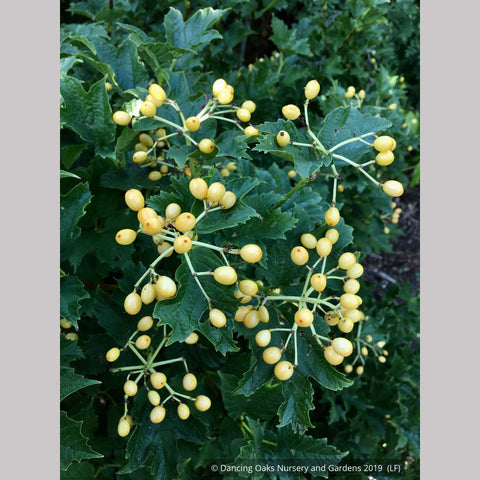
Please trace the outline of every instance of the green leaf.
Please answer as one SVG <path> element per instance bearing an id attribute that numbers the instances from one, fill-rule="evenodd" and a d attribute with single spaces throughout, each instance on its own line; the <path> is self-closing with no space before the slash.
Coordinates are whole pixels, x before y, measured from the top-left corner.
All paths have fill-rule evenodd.
<path id="1" fill-rule="evenodd" d="M 215 140 L 215 144 L 219 151 L 216 156 L 218 158 L 245 159 L 249 159 L 250 157 L 246 152 L 248 145 L 245 140 L 249 138 L 249 137 L 240 133 L 236 130 L 226 130 L 219 135 Z"/>
<path id="2" fill-rule="evenodd" d="M 278 414 L 280 422 L 278 425 L 279 428 L 291 424 L 293 431 L 303 431 L 315 426 L 310 422 L 309 411 L 314 409 L 313 400 L 313 389 L 311 383 L 307 378 L 296 371 L 291 378 L 287 381 L 282 382 L 282 391 L 284 400 L 279 409 Z M 308 361 L 308 359 L 302 359 L 302 361 Z"/>
<path id="3" fill-rule="evenodd" d="M 91 202 L 91 195 L 87 183 L 80 183 L 69 191 L 67 194 L 61 196 L 60 209 L 60 240 L 61 256 L 63 259 L 73 243 L 80 236 L 80 230 L 77 226 L 78 221 L 85 213 L 85 207 Z"/>
<path id="4" fill-rule="evenodd" d="M 80 480 L 90 478 L 94 478 L 95 474 L 95 470 L 92 464 L 85 462 L 75 463 L 71 464 L 67 470 L 60 472 L 60 480 Z"/>
<path id="5" fill-rule="evenodd" d="M 208 234 L 213 232 L 226 230 L 248 222 L 248 221 L 254 217 L 259 217 L 259 214 L 252 208 L 239 202 L 237 202 L 233 207 L 227 210 L 215 211 L 210 213 L 200 221 L 196 230 L 198 234 Z"/>
<path id="6" fill-rule="evenodd" d="M 89 379 L 75 373 L 73 368 L 66 367 L 62 367 L 60 371 L 60 400 L 64 399 L 73 393 L 83 388 L 93 385 L 102 383 L 100 381 Z"/>
<path id="7" fill-rule="evenodd" d="M 298 370 L 304 375 L 310 377 L 322 386 L 330 390 L 341 390 L 352 385 L 353 381 L 349 379 L 328 363 L 324 357 L 323 351 L 313 338 L 309 335 L 302 336 L 298 334 L 297 338 L 298 358 L 303 360 L 299 361 Z"/>
<path id="8" fill-rule="evenodd" d="M 60 170 L 60 178 L 73 178 L 80 179 L 82 178 L 70 172 L 64 171 L 65 170 Z"/>
<path id="9" fill-rule="evenodd" d="M 166 37 L 169 43 L 173 46 L 197 51 L 214 39 L 223 38 L 217 30 L 211 29 L 212 26 L 219 21 L 227 10 L 215 10 L 210 7 L 198 10 L 184 23 L 182 12 L 170 6 L 170 10 L 164 18 L 164 24 Z"/>
<path id="10" fill-rule="evenodd" d="M 185 441 L 198 446 L 206 440 L 206 434 L 204 426 L 193 415 L 186 421 L 181 420 L 170 408 L 176 408 L 171 404 L 167 404 L 167 413 L 164 421 L 160 424 L 153 424 L 150 420 L 149 416 L 152 406 L 146 399 L 145 391 L 137 393 L 132 415 L 136 420 L 136 425 L 133 432 L 129 436 L 125 454 L 128 461 L 127 465 L 119 471 L 120 475 L 131 473 L 149 463 L 149 459 L 153 457 L 151 463 L 151 475 L 157 480 L 169 480 L 175 478 L 181 478 L 177 472 L 182 458 L 181 445 Z"/>
<path id="11" fill-rule="evenodd" d="M 368 142 L 372 143 L 374 139 L 373 134 L 385 130 L 391 126 L 391 122 L 381 117 L 374 117 L 369 114 L 363 114 L 353 107 L 340 107 L 327 114 L 318 135 L 319 139 L 327 150 L 344 141 L 370 133 L 372 134 L 363 138 Z M 344 156 L 351 160 L 357 162 L 365 153 L 372 153 L 372 158 L 376 155 L 372 148 L 360 141 L 357 141 L 338 148 L 334 153 Z M 335 159 L 335 163 L 345 164 L 342 161 Z"/>
<path id="12" fill-rule="evenodd" d="M 88 91 L 85 91 L 80 80 L 74 77 L 66 75 L 62 75 L 60 89 L 64 104 L 61 109 L 61 122 L 69 127 L 73 130 L 85 141 L 104 148 L 115 140 L 115 132 L 116 126 L 112 119 L 112 112 L 108 96 L 105 87 L 105 80 L 102 79 L 92 85 Z"/>
<path id="13" fill-rule="evenodd" d="M 72 361 L 85 358 L 83 351 L 79 348 L 77 342 L 65 339 L 64 335 L 60 335 L 60 360 L 61 366 L 68 366 Z"/>
<path id="14" fill-rule="evenodd" d="M 251 396 L 263 385 L 272 378 L 273 372 L 272 366 L 267 364 L 262 360 L 260 360 L 252 356 L 250 368 L 243 376 L 239 382 L 237 388 L 232 392 L 235 395 Z"/>
<path id="15" fill-rule="evenodd" d="M 78 321 L 80 318 L 79 311 L 81 307 L 78 303 L 82 300 L 90 298 L 89 294 L 85 289 L 83 283 L 75 276 L 65 276 L 60 279 L 60 316 L 72 322 L 75 328 L 78 328 Z"/>
<path id="16" fill-rule="evenodd" d="M 61 470 L 66 470 L 73 461 L 81 462 L 82 460 L 96 458 L 103 458 L 103 455 L 100 454 L 91 449 L 87 442 L 88 439 L 82 435 L 81 430 L 83 422 L 75 421 L 69 418 L 65 412 L 61 411 L 60 414 L 60 436 L 61 440 L 60 445 L 60 466 Z"/>
<path id="17" fill-rule="evenodd" d="M 70 169 L 73 164 L 77 161 L 81 154 L 88 146 L 84 144 L 70 144 L 61 147 L 60 157 L 61 163 L 66 169 Z"/>
<path id="18" fill-rule="evenodd" d="M 70 57 L 65 57 L 60 59 L 60 73 L 62 74 L 66 74 L 72 69 L 74 65 L 82 63 L 82 60 L 73 56 L 68 56 Z"/>
<path id="19" fill-rule="evenodd" d="M 301 55 L 312 56 L 309 43 L 308 38 L 298 38 L 298 32 L 296 28 L 289 29 L 283 21 L 273 16 L 271 23 L 273 34 L 270 39 L 277 47 L 282 52 L 287 56 L 296 55 Z"/>

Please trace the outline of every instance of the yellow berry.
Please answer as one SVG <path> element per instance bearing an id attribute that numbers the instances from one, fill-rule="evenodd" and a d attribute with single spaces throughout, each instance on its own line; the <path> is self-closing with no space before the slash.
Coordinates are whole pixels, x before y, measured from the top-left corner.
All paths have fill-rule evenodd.
<path id="1" fill-rule="evenodd" d="M 221 79 L 221 78 L 214 81 L 212 88 L 212 93 L 216 96 L 227 86 L 227 82 L 223 79 Z"/>
<path id="2" fill-rule="evenodd" d="M 282 107 L 282 114 L 289 120 L 295 120 L 299 117 L 301 113 L 299 108 L 296 105 L 290 104 Z"/>
<path id="3" fill-rule="evenodd" d="M 312 287 L 315 291 L 319 292 L 323 291 L 326 287 L 327 281 L 327 279 L 325 275 L 320 273 L 316 273 L 318 274 L 315 274 L 311 277 L 310 282 Z"/>
<path id="4" fill-rule="evenodd" d="M 353 345 L 348 339 L 340 337 L 336 337 L 338 338 L 333 339 L 331 345 L 333 349 L 334 349 L 336 353 L 344 357 L 346 357 L 350 356 L 353 352 Z"/>
<path id="5" fill-rule="evenodd" d="M 361 349 L 361 353 L 363 356 L 367 356 L 368 354 L 368 348 L 366 347 L 362 347 Z"/>
<path id="6" fill-rule="evenodd" d="M 241 108 L 243 108 L 247 110 L 251 113 L 253 113 L 254 112 L 256 108 L 256 104 L 252 101 L 251 100 L 247 100 L 242 103 Z"/>
<path id="7" fill-rule="evenodd" d="M 325 234 L 325 238 L 327 238 L 332 244 L 332 245 L 336 243 L 338 241 L 339 235 L 338 231 L 337 230 L 332 228 L 332 229 L 327 230 L 327 231 Z"/>
<path id="8" fill-rule="evenodd" d="M 381 136 L 377 137 L 373 143 L 373 147 L 379 152 L 392 151 L 394 148 L 394 140 L 392 137 L 383 135 L 385 136 Z"/>
<path id="9" fill-rule="evenodd" d="M 215 147 L 214 142 L 210 139 L 203 139 L 199 142 L 198 146 L 199 150 L 203 153 L 207 154 L 212 153 Z"/>
<path id="10" fill-rule="evenodd" d="M 313 321 L 313 313 L 307 308 L 300 308 L 295 314 L 294 319 L 296 324 L 301 327 L 307 327 L 311 325 Z"/>
<path id="11" fill-rule="evenodd" d="M 345 319 L 339 319 L 339 320 L 337 324 L 338 329 L 344 333 L 348 333 L 352 331 L 354 327 L 354 323 L 351 319 L 347 318 L 343 318 Z"/>
<path id="12" fill-rule="evenodd" d="M 365 89 L 364 91 L 363 89 L 358 92 L 358 94 L 360 99 L 363 100 L 365 99 L 366 95 Z"/>
<path id="13" fill-rule="evenodd" d="M 150 413 L 150 420 L 151 422 L 156 424 L 161 423 L 164 419 L 166 414 L 166 410 L 162 405 L 158 405 L 153 408 Z"/>
<path id="14" fill-rule="evenodd" d="M 115 237 L 116 242 L 121 245 L 128 245 L 134 242 L 136 238 L 137 233 L 134 230 L 130 229 L 123 229 L 119 231 L 118 231 Z"/>
<path id="15" fill-rule="evenodd" d="M 226 191 L 224 195 L 222 197 L 218 202 L 219 206 L 223 208 L 224 210 L 232 208 L 235 205 L 236 201 L 236 194 L 230 191 Z"/>
<path id="16" fill-rule="evenodd" d="M 211 402 L 210 398 L 204 395 L 201 395 L 197 396 L 194 403 L 195 403 L 195 407 L 200 411 L 206 411 L 210 408 L 211 404 Z"/>
<path id="17" fill-rule="evenodd" d="M 192 195 L 196 198 L 200 200 L 204 200 L 207 196 L 208 189 L 208 185 L 204 179 L 200 178 L 194 178 L 190 180 L 189 185 L 189 189 Z"/>
<path id="18" fill-rule="evenodd" d="M 236 115 L 239 120 L 243 122 L 247 122 L 250 121 L 251 117 L 251 115 L 250 111 L 245 108 L 241 108 L 237 110 L 236 111 Z"/>
<path id="19" fill-rule="evenodd" d="M 167 381 L 167 379 L 164 373 L 160 372 L 155 372 L 150 375 L 150 381 L 152 385 L 155 389 L 162 389 L 165 385 Z"/>
<path id="20" fill-rule="evenodd" d="M 225 194 L 226 190 L 225 186 L 220 182 L 214 182 L 208 187 L 206 199 L 210 202 L 219 202 Z"/>
<path id="21" fill-rule="evenodd" d="M 302 246 L 295 246 L 291 251 L 291 252 L 290 256 L 293 263 L 297 265 L 304 265 L 308 262 L 309 258 L 309 255 L 307 250 Z"/>
<path id="22" fill-rule="evenodd" d="M 402 184 L 399 182 L 395 180 L 390 180 L 385 182 L 382 186 L 383 191 L 389 196 L 392 197 L 399 197 L 404 193 L 404 189 Z"/>
<path id="23" fill-rule="evenodd" d="M 177 407 L 177 413 L 180 419 L 185 420 L 190 416 L 190 410 L 188 406 L 184 403 L 179 403 Z"/>
<path id="24" fill-rule="evenodd" d="M 305 87 L 305 97 L 310 100 L 311 100 L 317 97 L 320 91 L 320 85 L 318 81 L 316 80 L 310 80 Z"/>
<path id="25" fill-rule="evenodd" d="M 242 293 L 246 295 L 253 296 L 257 294 L 258 290 L 258 284 L 255 282 L 251 280 L 243 280 L 239 282 L 239 288 Z"/>
<path id="26" fill-rule="evenodd" d="M 264 323 L 268 323 L 269 321 L 269 313 L 267 308 L 263 305 L 261 306 L 260 306 L 258 310 L 259 314 L 260 321 Z"/>
<path id="27" fill-rule="evenodd" d="M 193 132 L 199 130 L 201 123 L 198 118 L 199 117 L 193 116 L 189 117 L 185 120 L 185 125 L 188 130 Z"/>
<path id="28" fill-rule="evenodd" d="M 152 328 L 154 322 L 152 316 L 144 316 L 138 321 L 137 326 L 137 330 L 140 331 L 147 331 Z M 152 286 L 152 288 L 154 288 L 152 284 L 147 284 Z"/>
<path id="29" fill-rule="evenodd" d="M 394 155 L 392 151 L 388 150 L 388 151 L 379 152 L 376 156 L 376 163 L 381 166 L 387 166 L 394 162 Z"/>
<path id="30" fill-rule="evenodd" d="M 126 126 L 131 122 L 132 118 L 130 114 L 124 111 L 115 111 L 112 117 L 114 122 L 118 125 L 122 126 Z"/>
<path id="31" fill-rule="evenodd" d="M 337 313 L 338 312 L 332 311 L 330 311 L 326 313 L 324 317 L 325 322 L 330 326 L 334 326 L 338 324 L 340 318 Z"/>
<path id="32" fill-rule="evenodd" d="M 252 329 L 256 327 L 257 327 L 260 322 L 260 315 L 258 311 L 259 310 L 252 309 L 247 312 L 243 318 L 243 323 L 246 328 Z"/>
<path id="33" fill-rule="evenodd" d="M 270 342 L 271 340 L 271 334 L 270 330 L 261 330 L 255 335 L 255 340 L 258 346 L 262 347 L 266 347 Z"/>
<path id="34" fill-rule="evenodd" d="M 348 365 L 345 365 L 344 369 L 345 373 L 351 373 L 353 370 L 353 366 L 350 364 L 346 364 Z"/>
<path id="35" fill-rule="evenodd" d="M 318 240 L 316 247 L 316 250 L 319 256 L 322 257 L 326 257 L 331 253 L 332 247 L 332 243 L 328 238 L 324 237 L 323 237 Z"/>
<path id="36" fill-rule="evenodd" d="M 277 347 L 270 347 L 265 349 L 262 356 L 265 363 L 269 364 L 273 364 L 277 363 L 280 359 L 282 354 L 282 351 Z"/>
<path id="37" fill-rule="evenodd" d="M 214 271 L 214 279 L 219 283 L 225 285 L 233 285 L 237 280 L 237 273 L 232 267 L 228 266 L 217 267 Z"/>
<path id="38" fill-rule="evenodd" d="M 147 159 L 147 153 L 144 151 L 136 151 L 133 156 L 132 159 L 134 163 L 139 164 L 144 163 Z"/>
<path id="39" fill-rule="evenodd" d="M 71 341 L 75 341 L 79 339 L 79 337 L 77 333 L 76 333 L 70 332 L 72 333 L 66 333 L 65 335 L 65 339 Z"/>
<path id="40" fill-rule="evenodd" d="M 154 104 L 157 108 L 163 105 L 163 101 L 161 101 L 157 99 L 150 94 L 148 94 L 145 99 L 145 101 L 148 101 Z"/>
<path id="41" fill-rule="evenodd" d="M 148 335 L 142 335 L 137 338 L 135 342 L 135 347 L 136 345 L 137 349 L 142 350 L 146 349 L 150 346 L 151 342 L 151 337 Z"/>
<path id="42" fill-rule="evenodd" d="M 160 101 L 164 101 L 167 97 L 165 92 L 163 88 L 159 85 L 154 83 L 149 86 L 148 90 L 149 94 L 153 96 L 155 98 Z"/>
<path id="43" fill-rule="evenodd" d="M 144 223 L 142 223 L 143 230 L 145 234 L 152 235 L 160 234 L 164 226 L 164 221 L 162 217 L 157 216 L 155 217 L 150 217 L 146 219 Z"/>
<path id="44" fill-rule="evenodd" d="M 355 93 L 355 88 L 353 86 L 349 86 L 345 94 L 345 98 L 349 99 L 354 97 Z"/>
<path id="45" fill-rule="evenodd" d="M 195 375 L 191 373 L 186 373 L 183 378 L 182 382 L 183 388 L 187 391 L 192 391 L 196 389 L 197 385 L 197 380 Z"/>
<path id="46" fill-rule="evenodd" d="M 157 406 L 160 404 L 161 398 L 159 394 L 156 390 L 149 390 L 147 396 L 149 401 L 153 406 Z"/>
<path id="47" fill-rule="evenodd" d="M 162 177 L 162 176 L 161 172 L 157 171 L 153 171 L 148 174 L 148 179 L 152 181 L 157 181 L 161 179 Z"/>
<path id="48" fill-rule="evenodd" d="M 220 310 L 215 308 L 215 309 L 210 310 L 209 314 L 209 318 L 210 322 L 214 327 L 221 328 L 225 326 L 227 321 L 226 318 L 225 314 Z"/>
<path id="49" fill-rule="evenodd" d="M 124 301 L 124 308 L 127 313 L 131 315 L 136 315 L 140 310 L 142 306 L 142 303 L 140 295 L 134 291 L 127 295 Z"/>
<path id="50" fill-rule="evenodd" d="M 313 249 L 315 248 L 317 243 L 317 239 L 314 235 L 309 233 L 304 233 L 306 234 L 302 234 L 300 239 L 303 246 L 308 249 Z"/>
<path id="51" fill-rule="evenodd" d="M 330 226 L 334 226 L 337 225 L 340 219 L 340 215 L 339 211 L 336 207 L 332 206 L 327 211 L 325 215 L 325 219 L 326 223 Z"/>
<path id="52" fill-rule="evenodd" d="M 142 194 L 139 190 L 135 189 L 129 189 L 125 194 L 125 201 L 127 205 L 130 209 L 134 211 L 138 211 L 144 207 L 145 203 L 144 198 Z"/>
<path id="53" fill-rule="evenodd" d="M 362 375 L 364 372 L 364 367 L 361 365 L 356 368 L 356 374 L 358 375 Z"/>
<path id="54" fill-rule="evenodd" d="M 148 117 L 154 117 L 156 113 L 156 107 L 154 103 L 148 101 L 144 101 L 140 107 L 140 113 L 145 116 Z"/>
<path id="55" fill-rule="evenodd" d="M 347 277 L 352 279 L 356 279 L 363 275 L 364 271 L 364 270 L 363 266 L 359 263 L 355 263 L 354 265 L 349 268 L 348 268 L 346 273 Z"/>
<path id="56" fill-rule="evenodd" d="M 254 244 L 247 244 L 242 247 L 239 252 L 240 255 L 243 260 L 248 263 L 256 263 L 261 260 L 263 254 L 262 250 L 258 245 Z"/>
<path id="57" fill-rule="evenodd" d="M 109 362 L 113 362 L 117 360 L 119 358 L 120 354 L 120 349 L 116 348 L 118 347 L 112 347 L 106 354 L 106 360 Z"/>
<path id="58" fill-rule="evenodd" d="M 338 365 L 342 363 L 344 359 L 344 357 L 336 352 L 331 345 L 327 346 L 324 350 L 324 356 L 328 363 L 332 365 Z"/>
<path id="59" fill-rule="evenodd" d="M 137 217 L 140 223 L 142 223 L 142 224 L 149 218 L 158 216 L 157 214 L 152 208 L 148 207 L 145 207 L 140 209 L 137 213 Z"/>
<path id="60" fill-rule="evenodd" d="M 152 138 L 148 134 L 144 133 L 141 133 L 139 136 L 139 142 L 148 147 L 152 147 L 154 143 Z"/>
<path id="61" fill-rule="evenodd" d="M 244 134 L 250 136 L 257 135 L 259 134 L 259 130 L 254 127 L 250 125 L 244 129 Z"/>
<path id="62" fill-rule="evenodd" d="M 177 253 L 182 254 L 188 252 L 192 247 L 192 241 L 188 236 L 184 235 L 181 235 L 175 239 L 174 242 L 174 248 Z"/>
<path id="63" fill-rule="evenodd" d="M 72 327 L 73 325 L 72 323 L 64 318 L 61 318 L 60 321 L 60 326 L 65 329 L 68 329 Z"/>
<path id="64" fill-rule="evenodd" d="M 357 261 L 356 257 L 353 253 L 349 252 L 344 252 L 340 257 L 338 261 L 338 265 L 340 269 L 346 270 L 353 266 Z"/>
<path id="65" fill-rule="evenodd" d="M 253 308 L 250 304 L 249 306 L 240 306 L 237 310 L 234 317 L 235 321 L 239 322 L 243 322 L 244 318 L 249 311 Z"/>
<path id="66" fill-rule="evenodd" d="M 351 294 L 347 293 L 345 293 L 340 296 L 340 303 L 342 307 L 348 310 L 353 310 L 357 308 L 360 304 L 360 303 L 356 295 Z"/>
<path id="67" fill-rule="evenodd" d="M 217 98 L 218 102 L 225 105 L 230 103 L 233 101 L 234 97 L 233 87 L 232 86 L 228 85 L 218 93 Z"/>
<path id="68" fill-rule="evenodd" d="M 121 417 L 119 421 L 117 428 L 117 432 L 120 437 L 126 437 L 130 433 L 131 427 L 129 422 L 125 417 Z"/>
<path id="69" fill-rule="evenodd" d="M 354 294 L 355 294 L 359 291 L 360 287 L 360 283 L 355 279 L 351 278 L 349 278 L 344 284 L 343 288 L 345 293 Z"/>
<path id="70" fill-rule="evenodd" d="M 172 279 L 167 276 L 160 276 L 157 280 L 155 284 L 155 288 L 157 292 L 162 298 L 166 299 L 174 297 L 177 291 L 177 287 L 175 283 Z"/>
<path id="71" fill-rule="evenodd" d="M 292 376 L 294 371 L 293 366 L 290 362 L 286 361 L 281 361 L 276 364 L 274 370 L 274 374 L 276 378 L 282 381 L 286 381 L 287 380 Z"/>
<path id="72" fill-rule="evenodd" d="M 127 380 L 124 384 L 123 388 L 124 392 L 127 396 L 135 396 L 138 390 L 138 387 L 136 383 L 132 380 Z"/>
<path id="73" fill-rule="evenodd" d="M 172 203 L 168 204 L 165 211 L 165 215 L 167 219 L 174 220 L 180 215 L 181 211 L 181 206 L 176 203 Z"/>
<path id="74" fill-rule="evenodd" d="M 281 147 L 287 146 L 290 141 L 290 136 L 288 132 L 283 130 L 282 130 L 277 134 L 276 138 L 277 144 Z"/>
<path id="75" fill-rule="evenodd" d="M 295 178 L 297 174 L 298 173 L 294 170 L 289 170 L 287 174 L 287 176 L 291 179 Z"/>
<path id="76" fill-rule="evenodd" d="M 196 221 L 196 219 L 194 215 L 188 212 L 184 212 L 179 215 L 178 216 L 175 220 L 175 228 L 179 231 L 183 233 L 187 232 L 191 230 L 195 227 Z"/>
<path id="77" fill-rule="evenodd" d="M 381 355 L 377 357 L 377 360 L 381 363 L 385 363 L 386 361 L 386 357 L 382 355 Z"/>
<path id="78" fill-rule="evenodd" d="M 397 104 L 395 103 L 393 103 L 389 105 L 388 108 L 389 109 L 391 110 L 395 110 L 397 108 Z"/>

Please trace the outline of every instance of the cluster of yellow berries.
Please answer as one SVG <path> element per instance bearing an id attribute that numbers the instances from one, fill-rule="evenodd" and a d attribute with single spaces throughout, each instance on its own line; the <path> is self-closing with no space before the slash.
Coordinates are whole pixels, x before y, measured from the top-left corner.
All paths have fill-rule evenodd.
<path id="1" fill-rule="evenodd" d="M 348 86 L 344 96 L 346 99 L 350 99 L 354 97 L 356 93 L 356 90 L 354 86 Z M 366 94 L 365 90 L 361 89 L 358 93 L 358 97 L 360 100 L 364 100 L 366 96 Z"/>
<path id="2" fill-rule="evenodd" d="M 73 325 L 70 321 L 64 318 L 60 318 L 60 334 L 61 332 L 62 334 L 62 329 L 67 330 L 71 329 Z M 64 337 L 66 340 L 73 341 L 77 341 L 79 338 L 78 333 L 74 332 L 63 332 L 64 333 Z"/>
<path id="3" fill-rule="evenodd" d="M 365 365 L 365 359 L 369 354 L 370 350 L 373 353 L 379 363 L 386 363 L 389 352 L 384 348 L 386 344 L 385 340 L 378 341 L 373 345 L 373 338 L 371 335 L 367 335 L 363 338 L 356 338 L 357 348 L 358 351 L 356 356 L 352 363 L 347 364 L 343 367 L 346 374 L 351 373 L 355 370 L 356 375 L 361 375 L 364 373 Z M 360 364 L 355 367 L 358 362 Z"/>
<path id="4" fill-rule="evenodd" d="M 390 221 L 392 222 L 390 223 L 396 224 L 398 223 L 402 209 L 398 207 L 397 206 L 396 202 L 392 202 L 391 207 L 393 211 Z"/>

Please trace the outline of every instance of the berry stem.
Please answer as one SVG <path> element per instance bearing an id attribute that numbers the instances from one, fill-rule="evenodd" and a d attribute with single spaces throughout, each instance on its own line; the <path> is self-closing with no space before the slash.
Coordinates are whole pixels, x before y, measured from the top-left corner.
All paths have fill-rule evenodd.
<path id="1" fill-rule="evenodd" d="M 143 370 L 144 366 L 142 365 L 137 365 L 135 366 L 130 366 L 113 368 L 111 371 L 114 373 L 120 372 L 123 371 L 132 371 L 139 370 L 137 371 Z M 134 372 L 133 372 L 131 373 L 136 373 Z"/>
<path id="2" fill-rule="evenodd" d="M 371 160 L 362 164 L 360 164 L 361 169 L 362 168 L 369 165 L 377 163 L 376 162 L 376 160 Z"/>
<path id="3" fill-rule="evenodd" d="M 363 138 L 370 136 L 375 136 L 375 132 L 370 132 L 360 136 L 349 139 L 341 142 L 330 148 L 327 152 L 327 154 L 333 153 L 336 150 L 340 148 L 345 145 L 356 142 L 360 141 L 367 144 L 367 145 L 371 146 L 373 145 L 369 143 L 364 141 Z"/>
<path id="4" fill-rule="evenodd" d="M 294 366 L 296 367 L 298 364 L 298 355 L 297 336 L 297 330 L 298 326 L 299 325 L 295 324 L 294 329 Z"/>
<path id="5" fill-rule="evenodd" d="M 309 178 L 308 177 L 304 177 L 285 195 L 283 199 L 278 202 L 272 207 L 271 207 L 270 211 L 272 211 L 278 208 L 282 205 L 292 196 L 305 185 L 309 182 Z"/>
<path id="6" fill-rule="evenodd" d="M 210 209 L 206 207 L 205 207 L 204 211 L 198 215 L 198 216 L 196 219 L 196 224 L 198 224 L 200 220 L 204 218 L 207 214 L 215 211 L 222 210 L 222 207 L 217 207 Z M 206 206 L 206 201 L 205 204 Z M 208 168 L 210 168 L 209 166 Z"/>
<path id="7" fill-rule="evenodd" d="M 162 122 L 175 128 L 178 130 L 183 132 L 184 131 L 184 127 L 181 126 L 162 117 L 156 115 L 152 118 L 158 121 Z M 143 118 L 145 117 L 140 117 Z"/>
<path id="8" fill-rule="evenodd" d="M 234 123 L 239 129 L 243 131 L 243 129 L 235 120 L 226 118 L 220 116 L 212 115 L 208 115 L 207 118 L 210 118 L 225 121 L 227 122 Z"/>
<path id="9" fill-rule="evenodd" d="M 380 186 L 380 182 L 376 180 L 362 168 L 362 166 L 354 162 L 347 158 L 337 154 L 332 154 L 333 157 L 343 161 L 359 170 L 364 175 L 377 186 Z"/>
<path id="10" fill-rule="evenodd" d="M 338 178 L 339 176 L 335 166 L 332 162 L 331 167 L 332 171 L 334 175 L 334 180 L 332 198 L 332 205 L 335 206 L 336 204 L 336 199 L 337 187 Z"/>
<path id="11" fill-rule="evenodd" d="M 315 135 L 310 128 L 311 127 L 307 127 L 307 134 L 315 141 L 316 147 L 317 148 L 325 155 L 327 155 L 327 151 L 323 145 L 320 141 Z"/>
<path id="12" fill-rule="evenodd" d="M 224 252 L 224 248 L 220 247 L 206 243 L 197 241 L 192 241 L 192 245 L 208 248 L 214 250 L 221 252 Z"/>
<path id="13" fill-rule="evenodd" d="M 179 357 L 179 358 L 172 359 L 156 362 L 155 362 L 148 366 L 150 367 L 149 368 L 159 367 L 158 366 L 166 365 L 182 361 L 184 361 L 183 357 Z"/>
<path id="14" fill-rule="evenodd" d="M 166 256 L 175 249 L 174 248 L 173 246 L 167 250 L 160 255 L 148 268 L 145 272 L 135 284 L 134 287 L 135 290 L 138 289 L 141 283 L 145 277 L 149 274 L 154 271 L 155 266 Z"/>
<path id="15" fill-rule="evenodd" d="M 146 361 L 144 358 L 138 351 L 136 348 L 133 343 L 129 342 L 128 346 L 132 351 L 140 360 L 144 366 L 148 363 Z"/>
<path id="16" fill-rule="evenodd" d="M 184 252 L 184 257 L 192 274 L 193 277 L 198 285 L 200 289 L 207 301 L 209 306 L 211 305 L 211 300 L 207 293 L 206 293 L 197 276 L 188 253 Z M 195 243 L 197 242 L 193 242 L 191 243 Z M 197 243 L 201 243 L 203 242 L 199 242 Z"/>

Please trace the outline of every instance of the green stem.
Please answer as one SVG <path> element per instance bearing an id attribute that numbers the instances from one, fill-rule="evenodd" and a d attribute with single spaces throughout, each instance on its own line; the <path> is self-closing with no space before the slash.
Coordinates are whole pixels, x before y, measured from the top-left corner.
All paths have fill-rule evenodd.
<path id="1" fill-rule="evenodd" d="M 237 121 L 230 119 L 218 116 L 213 115 L 209 115 L 208 118 L 210 118 L 224 121 L 228 122 L 233 123 L 241 130 L 243 131 L 243 128 L 239 124 Z"/>
<path id="2" fill-rule="evenodd" d="M 192 245 L 199 246 L 207 248 L 221 252 L 224 252 L 224 248 L 220 247 L 206 243 L 197 241 L 192 241 Z"/>
<path id="3" fill-rule="evenodd" d="M 222 207 L 216 207 L 211 209 L 205 208 L 205 209 L 196 219 L 196 224 L 198 224 L 200 220 L 206 216 L 207 214 L 215 211 L 222 210 Z M 209 166 L 208 168 L 210 168 Z"/>
<path id="4" fill-rule="evenodd" d="M 330 148 L 327 152 L 328 154 L 332 153 L 339 148 L 340 148 L 345 145 L 356 142 L 361 141 L 363 141 L 363 138 L 369 136 L 375 136 L 375 132 L 370 132 L 360 136 L 349 139 L 339 143 Z M 373 146 L 367 142 L 363 142 L 366 143 L 370 146 Z"/>
<path id="5" fill-rule="evenodd" d="M 159 366 L 166 365 L 182 361 L 184 361 L 183 357 L 178 358 L 156 362 L 153 363 L 149 366 L 152 368 L 158 367 Z"/>
<path id="6" fill-rule="evenodd" d="M 140 284 L 145 277 L 149 274 L 154 271 L 155 266 L 166 256 L 172 251 L 173 251 L 174 247 L 172 246 L 167 250 L 160 255 L 148 268 L 146 271 L 135 284 L 134 287 L 135 290 L 139 288 Z"/>
<path id="7" fill-rule="evenodd" d="M 139 353 L 135 346 L 130 342 L 128 345 L 128 346 L 132 351 L 140 360 L 145 367 L 147 363 L 143 356 Z"/>
<path id="8" fill-rule="evenodd" d="M 332 203 L 334 207 L 336 204 L 337 183 L 338 181 L 338 172 L 335 166 L 332 162 L 331 167 L 332 171 L 334 175 L 334 181 L 332 199 Z"/>
<path id="9" fill-rule="evenodd" d="M 278 208 L 282 205 L 299 190 L 310 181 L 308 177 L 305 177 L 300 181 L 285 195 L 283 199 L 276 203 L 270 210 L 274 210 Z"/>
<path id="10" fill-rule="evenodd" d="M 196 273 L 189 256 L 188 253 L 184 253 L 185 258 L 192 275 L 200 289 L 207 301 L 209 306 L 211 305 L 211 300 L 207 293 L 205 291 L 199 280 L 196 275 Z"/>
<path id="11" fill-rule="evenodd" d="M 154 119 L 162 122 L 173 127 L 182 132 L 184 131 L 184 127 L 181 126 L 175 123 L 165 119 L 162 117 L 156 115 L 152 118 Z M 148 118 L 146 117 L 140 117 L 143 118 Z"/>
<path id="12" fill-rule="evenodd" d="M 359 170 L 364 175 L 377 186 L 380 186 L 380 182 L 376 180 L 369 174 L 358 164 L 354 162 L 347 158 L 337 154 L 332 154 L 333 157 L 343 161 Z"/>

